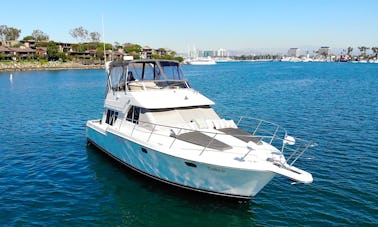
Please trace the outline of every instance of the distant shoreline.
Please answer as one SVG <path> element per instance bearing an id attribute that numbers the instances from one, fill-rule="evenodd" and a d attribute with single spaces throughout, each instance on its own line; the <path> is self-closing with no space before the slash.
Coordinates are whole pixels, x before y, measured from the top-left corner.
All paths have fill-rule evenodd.
<path id="1" fill-rule="evenodd" d="M 105 65 L 93 64 L 84 64 L 73 62 L 0 62 L 0 72 L 9 72 L 30 71 L 41 71 L 60 70 L 91 69 L 103 69 Z"/>

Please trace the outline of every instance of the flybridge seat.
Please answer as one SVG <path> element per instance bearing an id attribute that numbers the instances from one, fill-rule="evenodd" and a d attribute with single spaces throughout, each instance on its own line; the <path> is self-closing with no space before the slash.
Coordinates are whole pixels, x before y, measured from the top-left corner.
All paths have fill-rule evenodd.
<path id="1" fill-rule="evenodd" d="M 152 81 L 133 81 L 128 83 L 129 90 L 133 91 L 137 90 L 154 89 L 160 89 L 161 87 L 156 85 L 156 83 Z"/>
<path id="2" fill-rule="evenodd" d="M 158 81 L 146 80 L 144 81 L 133 81 L 127 82 L 128 88 L 128 90 L 133 91 L 143 90 L 158 89 L 173 89 L 188 88 L 187 82 L 185 81 Z"/>

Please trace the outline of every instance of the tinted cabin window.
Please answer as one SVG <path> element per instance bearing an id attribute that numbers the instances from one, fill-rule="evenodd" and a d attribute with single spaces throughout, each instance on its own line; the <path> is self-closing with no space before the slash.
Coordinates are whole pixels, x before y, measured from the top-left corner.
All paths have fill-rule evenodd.
<path id="1" fill-rule="evenodd" d="M 118 115 L 118 112 L 111 110 L 107 110 L 106 122 L 105 120 L 105 122 L 110 125 L 113 125 L 117 119 Z"/>
<path id="2" fill-rule="evenodd" d="M 110 116 L 110 110 L 107 110 L 107 112 L 106 121 L 104 121 L 108 124 L 109 124 Z"/>
<path id="3" fill-rule="evenodd" d="M 128 112 L 126 119 L 128 121 L 132 121 L 133 117 L 133 105 Z"/>
<path id="4" fill-rule="evenodd" d="M 114 112 L 112 119 L 111 125 L 113 125 L 116 121 L 118 116 L 118 112 Z"/>
<path id="5" fill-rule="evenodd" d="M 130 121 L 134 123 L 138 124 L 139 118 L 142 108 L 138 107 L 132 106 L 129 111 L 126 118 L 127 121 Z"/>

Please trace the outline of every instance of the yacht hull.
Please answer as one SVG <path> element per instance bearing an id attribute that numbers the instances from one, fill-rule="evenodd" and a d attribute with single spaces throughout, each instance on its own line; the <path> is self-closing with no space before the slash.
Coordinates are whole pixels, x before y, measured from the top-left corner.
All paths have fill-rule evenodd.
<path id="1" fill-rule="evenodd" d="M 276 174 L 270 171 L 254 171 L 243 169 L 232 168 L 187 160 L 176 156 L 170 155 L 148 147 L 148 144 L 141 144 L 134 142 L 129 138 L 125 138 L 107 131 L 97 129 L 92 125 L 87 123 L 87 138 L 88 142 L 94 145 L 117 161 L 134 170 L 144 175 L 169 184 L 183 188 L 210 194 L 241 199 L 249 199 L 256 195 Z"/>

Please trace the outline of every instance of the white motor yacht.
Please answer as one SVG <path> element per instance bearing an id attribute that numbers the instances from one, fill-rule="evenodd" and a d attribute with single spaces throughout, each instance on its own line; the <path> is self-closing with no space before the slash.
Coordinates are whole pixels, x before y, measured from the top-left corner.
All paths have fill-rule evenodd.
<path id="1" fill-rule="evenodd" d="M 179 62 L 164 60 L 127 60 L 118 62 L 106 63 L 107 80 L 106 95 L 104 105 L 104 111 L 101 119 L 87 121 L 86 134 L 88 143 L 94 145 L 117 161 L 138 172 L 152 178 L 178 187 L 221 196 L 243 199 L 249 199 L 254 196 L 277 174 L 284 176 L 296 182 L 303 183 L 311 183 L 313 179 L 310 173 L 293 166 L 306 150 L 315 144 L 286 135 L 286 131 L 278 125 L 262 120 L 247 117 L 227 116 L 220 116 L 211 107 L 215 103 L 191 87 L 188 81 L 184 78 Z"/>
<path id="2" fill-rule="evenodd" d="M 217 64 L 215 60 L 208 56 L 209 57 L 200 57 L 187 60 L 187 63 L 191 65 L 213 65 Z"/>

